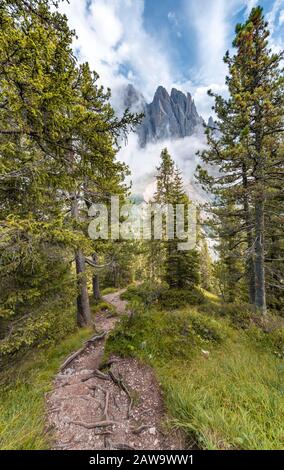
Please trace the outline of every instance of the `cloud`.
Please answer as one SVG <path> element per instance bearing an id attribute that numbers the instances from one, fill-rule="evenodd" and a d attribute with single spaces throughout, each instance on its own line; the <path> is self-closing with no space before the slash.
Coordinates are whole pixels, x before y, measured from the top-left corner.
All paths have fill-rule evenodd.
<path id="1" fill-rule="evenodd" d="M 219 83 L 224 80 L 226 69 L 222 59 L 230 41 L 230 36 L 232 31 L 231 20 L 232 12 L 238 3 L 238 0 L 232 0 L 229 2 L 226 0 L 203 0 L 202 2 L 194 1 L 186 2 L 186 10 L 188 23 L 190 30 L 195 32 L 197 52 L 197 63 L 194 71 L 195 81 L 210 83 Z"/>
<path id="2" fill-rule="evenodd" d="M 247 5 L 245 14 L 247 17 L 250 13 L 252 9 L 253 8 L 257 6 L 258 2 L 258 0 L 248 0 L 246 1 Z"/>
<path id="3" fill-rule="evenodd" d="M 178 67 L 173 62 L 169 44 L 162 33 L 153 35 L 145 28 L 144 15 L 145 0 L 70 0 L 70 5 L 66 2 L 61 3 L 60 9 L 68 16 L 70 27 L 76 30 L 78 37 L 74 45 L 79 61 L 88 61 L 91 67 L 99 73 L 102 85 L 111 87 L 114 106 L 118 108 L 121 102 L 121 87 L 130 82 L 143 94 L 148 102 L 152 100 L 154 92 L 158 85 L 164 85 L 169 91 L 173 86 L 187 92 L 191 92 L 196 104 L 198 112 L 207 120 L 212 113 L 213 100 L 206 95 L 209 88 L 222 95 L 226 95 L 225 76 L 228 70 L 222 60 L 226 50 L 230 47 L 234 32 L 235 22 L 246 19 L 242 15 L 247 16 L 253 6 L 260 3 L 256 0 L 185 0 L 177 13 L 174 8 L 167 13 L 166 20 L 177 33 L 182 31 L 184 42 L 193 42 L 195 51 L 195 60 L 194 67 L 188 69 L 188 75 L 183 77 Z M 191 137 L 178 141 L 168 141 L 148 145 L 146 149 L 140 149 L 135 135 L 130 135 L 128 146 L 120 151 L 120 158 L 127 162 L 135 175 L 134 187 L 137 192 L 146 196 L 153 192 L 154 173 L 162 148 L 167 146 L 183 171 L 186 181 L 190 184 L 196 163 L 195 152 L 204 145 L 204 136 Z M 275 0 L 268 15 L 273 49 L 278 50 L 282 47 L 284 39 L 282 34 L 284 18 L 283 0 Z"/>
<path id="4" fill-rule="evenodd" d="M 205 199 L 205 194 L 197 184 L 194 179 L 194 175 L 197 165 L 200 161 L 196 154 L 197 150 L 203 150 L 206 146 L 206 140 L 202 131 L 201 133 L 182 139 L 174 140 L 168 139 L 158 142 L 150 143 L 144 148 L 139 148 L 138 139 L 135 134 L 130 134 L 127 146 L 122 148 L 118 157 L 128 165 L 132 173 L 131 177 L 133 186 L 132 185 L 133 194 L 143 197 L 146 201 L 152 197 L 155 191 L 155 180 L 156 168 L 159 164 L 161 151 L 166 147 L 170 154 L 182 172 L 186 188 L 191 198 L 195 200 L 200 201 Z"/>
<path id="5" fill-rule="evenodd" d="M 167 16 L 170 23 L 173 27 L 175 29 L 176 35 L 180 38 L 182 35 L 180 31 L 180 26 L 179 21 L 175 12 L 174 11 L 170 11 Z"/>
<path id="6" fill-rule="evenodd" d="M 282 25 L 284 21 L 284 12 L 283 8 L 284 4 L 284 0 L 274 0 L 271 11 L 269 12 L 267 16 L 271 38 L 270 42 L 272 46 L 273 51 L 280 52 L 284 47 L 284 40 L 283 29 Z"/>
<path id="7" fill-rule="evenodd" d="M 71 28 L 75 28 L 78 36 L 75 46 L 79 53 L 80 60 L 87 60 L 90 64 L 101 76 L 103 84 L 110 87 L 114 90 L 118 87 L 131 81 L 138 89 L 142 89 L 147 99 L 151 98 L 156 87 L 161 84 L 171 86 L 173 72 L 164 45 L 145 30 L 143 22 L 144 0 L 91 0 L 87 3 L 80 1 L 71 0 L 69 5 L 65 1 L 60 9 L 67 14 Z"/>

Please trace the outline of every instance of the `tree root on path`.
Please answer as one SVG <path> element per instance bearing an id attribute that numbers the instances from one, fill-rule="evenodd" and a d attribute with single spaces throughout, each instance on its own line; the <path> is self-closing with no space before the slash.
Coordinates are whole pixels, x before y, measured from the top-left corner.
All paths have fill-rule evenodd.
<path id="1" fill-rule="evenodd" d="M 105 394 L 105 404 L 104 411 L 103 413 L 106 420 L 109 420 L 108 412 L 109 400 L 109 395 L 110 395 L 109 391 L 106 391 Z"/>
<path id="2" fill-rule="evenodd" d="M 133 400 L 129 391 L 127 387 L 123 381 L 121 377 L 116 377 L 112 371 L 110 369 L 109 374 L 110 378 L 112 379 L 114 383 L 120 387 L 126 394 L 127 395 L 129 400 L 129 404 L 127 416 L 129 418 L 133 403 Z"/>
<path id="3" fill-rule="evenodd" d="M 151 427 L 151 425 L 142 425 L 137 428 L 132 428 L 132 430 L 133 434 L 138 435 L 145 430 Z"/>
<path id="4" fill-rule="evenodd" d="M 80 380 L 83 382 L 85 382 L 91 379 L 96 377 L 103 380 L 110 380 L 109 375 L 103 373 L 99 370 L 97 369 Z"/>
<path id="5" fill-rule="evenodd" d="M 132 446 L 128 444 L 124 443 L 115 443 L 114 445 L 115 449 L 120 450 L 134 450 L 136 449 Z"/>
<path id="6" fill-rule="evenodd" d="M 105 362 L 103 362 L 99 365 L 98 370 L 103 371 L 101 370 L 108 369 L 112 366 L 111 365 L 119 362 L 119 360 L 114 358 L 115 359 L 111 359 Z"/>
<path id="7" fill-rule="evenodd" d="M 84 351 L 90 344 L 94 344 L 95 342 L 100 340 L 104 338 L 106 336 L 107 332 L 103 332 L 102 334 L 93 336 L 93 337 L 86 341 L 84 346 L 74 353 L 71 354 L 64 362 L 60 368 L 61 373 L 68 365 L 70 365 L 72 361 L 77 358 L 80 354 L 84 352 Z"/>
<path id="8" fill-rule="evenodd" d="M 70 424 L 81 426 L 87 429 L 92 429 L 98 427 L 105 427 L 115 425 L 120 425 L 121 423 L 114 421 L 110 420 L 106 420 L 104 421 L 97 421 L 99 422 L 88 423 L 80 421 L 69 421 Z"/>

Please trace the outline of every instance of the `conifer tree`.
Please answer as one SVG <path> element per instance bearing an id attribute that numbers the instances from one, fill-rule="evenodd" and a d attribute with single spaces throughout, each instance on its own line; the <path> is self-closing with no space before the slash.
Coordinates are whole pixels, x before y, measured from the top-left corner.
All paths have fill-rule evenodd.
<path id="1" fill-rule="evenodd" d="M 266 314 L 266 302 L 265 259 L 267 242 L 269 207 L 276 195 L 275 191 L 283 173 L 283 161 L 279 156 L 283 130 L 283 77 L 281 67 L 282 53 L 272 53 L 268 45 L 269 33 L 261 7 L 253 9 L 247 21 L 236 28 L 236 37 L 233 44 L 237 51 L 232 57 L 227 53 L 224 59 L 229 68 L 227 83 L 230 95 L 228 99 L 215 95 L 215 110 L 218 118 L 216 126 L 219 131 L 217 136 L 212 129 L 207 129 L 209 150 L 202 153 L 204 163 L 218 165 L 219 175 L 211 178 L 204 169 L 199 168 L 199 177 L 203 184 L 216 195 L 214 212 L 222 219 L 233 218 L 235 227 L 231 232 L 231 236 L 236 238 L 236 242 L 241 248 L 246 261 L 249 296 L 251 301 L 259 312 Z M 241 235 L 241 240 L 237 239 Z"/>
<path id="2" fill-rule="evenodd" d="M 118 138 L 137 122 L 137 118 L 127 112 L 122 118 L 118 119 L 109 103 L 110 93 L 97 85 L 98 75 L 91 72 L 87 64 L 78 66 L 71 47 L 74 34 L 68 26 L 66 17 L 50 9 L 51 1 L 11 1 L 2 1 L 0 7 L 0 168 L 1 190 L 0 194 L 1 228 L 0 251 L 1 287 L 1 318 L 4 325 L 3 338 L 7 332 L 7 343 L 3 344 L 3 350 L 8 353 L 39 341 L 50 327 L 59 335 L 65 333 L 73 324 L 56 328 L 56 320 L 45 319 L 50 314 L 43 305 L 49 297 L 49 305 L 58 300 L 68 312 L 73 312 L 70 303 L 75 300 L 74 284 L 70 267 L 74 250 L 77 264 L 78 302 L 77 322 L 80 326 L 91 322 L 88 304 L 87 280 L 85 271 L 86 255 L 92 256 L 94 245 L 87 235 L 86 201 L 97 202 L 109 198 L 112 192 L 123 193 L 125 189 L 122 182 L 127 169 L 116 160 Z M 56 315 L 60 316 L 62 307 L 58 308 Z"/>
<path id="3" fill-rule="evenodd" d="M 172 221 L 174 226 L 172 230 L 173 232 L 169 238 L 162 244 L 164 251 L 164 257 L 165 271 L 164 278 L 170 287 L 183 288 L 187 286 L 193 286 L 199 282 L 199 257 L 196 250 L 181 251 L 178 246 L 180 241 L 176 232 L 176 206 L 180 204 L 184 207 L 185 222 L 184 229 L 186 230 L 189 222 L 187 217 L 188 209 L 190 202 L 184 190 L 182 177 L 180 171 L 177 167 L 169 154 L 167 149 L 164 149 L 161 154 L 161 163 L 157 170 L 157 190 L 155 196 L 154 201 L 163 207 L 169 204 L 173 205 L 173 216 Z M 167 214 L 169 218 L 171 214 Z"/>

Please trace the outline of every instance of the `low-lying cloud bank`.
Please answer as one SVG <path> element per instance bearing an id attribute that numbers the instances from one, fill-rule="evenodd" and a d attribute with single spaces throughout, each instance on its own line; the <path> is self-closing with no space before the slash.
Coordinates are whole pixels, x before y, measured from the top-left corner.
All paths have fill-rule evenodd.
<path id="1" fill-rule="evenodd" d="M 156 169 L 160 162 L 160 154 L 163 149 L 167 148 L 170 154 L 182 172 L 185 184 L 185 188 L 191 199 L 197 202 L 204 202 L 207 198 L 207 196 L 195 180 L 194 175 L 197 166 L 200 162 L 199 158 L 196 154 L 197 150 L 202 150 L 206 148 L 206 139 L 204 134 L 202 132 L 191 136 L 175 140 L 169 139 L 162 141 L 150 143 L 144 148 L 139 147 L 138 136 L 133 133 L 129 136 L 127 145 L 122 147 L 118 155 L 119 159 L 127 164 L 131 171 L 132 191 L 133 196 L 145 199 L 147 201 L 152 198 L 155 191 L 155 181 Z"/>

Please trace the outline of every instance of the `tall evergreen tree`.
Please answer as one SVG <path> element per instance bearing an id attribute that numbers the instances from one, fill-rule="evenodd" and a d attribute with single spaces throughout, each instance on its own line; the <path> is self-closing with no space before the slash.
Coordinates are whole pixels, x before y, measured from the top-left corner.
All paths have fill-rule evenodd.
<path id="1" fill-rule="evenodd" d="M 48 292 L 58 299 L 67 305 L 74 296 L 70 263 L 74 249 L 76 258 L 78 293 L 77 299 L 78 307 L 77 319 L 79 326 L 90 323 L 91 317 L 88 305 L 87 281 L 85 272 L 86 254 L 91 256 L 94 251 L 94 245 L 87 235 L 86 201 L 97 202 L 109 198 L 112 192 L 123 193 L 125 189 L 122 182 L 127 169 L 116 160 L 119 136 L 137 122 L 137 118 L 127 112 L 119 120 L 109 103 L 110 93 L 97 85 L 98 76 L 90 71 L 88 64 L 78 66 L 72 52 L 72 41 L 75 34 L 69 30 L 66 17 L 50 9 L 51 1 L 0 2 L 0 170 L 1 190 L 0 195 L 1 227 L 0 250 L 1 287 L 7 287 L 1 293 L 1 316 L 9 324 L 3 329 L 2 337 L 8 332 L 7 341 L 20 348 L 17 330 L 28 345 L 36 342 L 48 326 L 39 303 L 46 301 Z M 14 349 L 4 343 L 5 352 Z"/>
<path id="2" fill-rule="evenodd" d="M 199 257 L 196 250 L 181 251 L 178 246 L 181 241 L 178 237 L 176 229 L 177 211 L 177 205 L 183 205 L 185 219 L 184 230 L 187 230 L 189 222 L 187 214 L 190 202 L 184 190 L 182 177 L 180 171 L 177 167 L 169 154 L 167 149 L 164 149 L 161 154 L 161 163 L 157 170 L 157 174 L 156 178 L 157 184 L 157 190 L 155 196 L 154 201 L 159 204 L 166 207 L 169 203 L 173 209 L 173 214 L 169 213 L 165 215 L 172 219 L 173 226 L 171 234 L 165 234 L 167 240 L 162 243 L 164 251 L 164 257 L 165 271 L 164 278 L 170 287 L 183 288 L 187 286 L 193 286 L 199 282 Z"/>
<path id="3" fill-rule="evenodd" d="M 267 211 L 279 190 L 275 191 L 283 174 L 283 160 L 278 156 L 283 132 L 283 78 L 281 64 L 283 53 L 274 53 L 269 49 L 267 40 L 269 33 L 261 7 L 253 9 L 247 21 L 236 28 L 236 37 L 233 44 L 237 51 L 231 58 L 228 52 L 224 59 L 229 68 L 227 83 L 230 95 L 229 100 L 215 94 L 215 110 L 218 118 L 217 125 L 219 136 L 214 135 L 214 130 L 208 129 L 209 150 L 202 153 L 204 162 L 218 166 L 220 172 L 217 177 L 209 177 L 204 169 L 199 168 L 199 178 L 216 196 L 217 213 L 221 219 L 233 216 L 235 226 L 231 236 L 244 235 L 242 240 L 236 240 L 236 243 L 245 243 L 243 252 L 246 257 L 248 282 L 250 299 L 255 305 L 256 309 L 265 315 L 266 307 L 265 256 L 267 241 L 267 232 L 269 224 Z M 233 212 L 228 210 L 228 206 L 233 207 Z"/>

